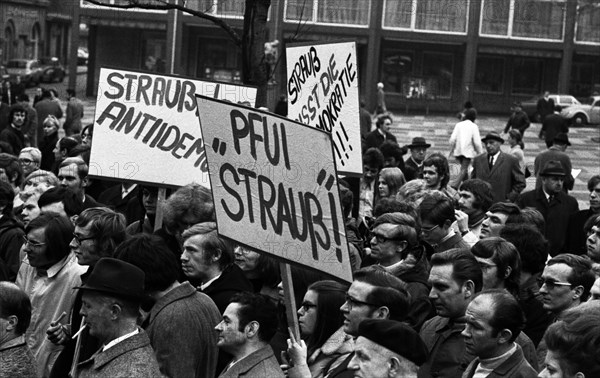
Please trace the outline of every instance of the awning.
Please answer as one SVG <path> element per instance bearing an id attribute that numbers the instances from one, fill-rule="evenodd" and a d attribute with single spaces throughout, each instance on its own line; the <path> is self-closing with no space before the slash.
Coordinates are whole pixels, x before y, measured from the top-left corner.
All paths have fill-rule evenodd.
<path id="1" fill-rule="evenodd" d="M 523 49 L 503 47 L 485 46 L 480 46 L 478 50 L 479 53 L 499 55 L 507 55 L 523 57 L 555 58 L 559 59 L 562 58 L 562 52 L 558 51 L 554 51 L 534 49 Z"/>

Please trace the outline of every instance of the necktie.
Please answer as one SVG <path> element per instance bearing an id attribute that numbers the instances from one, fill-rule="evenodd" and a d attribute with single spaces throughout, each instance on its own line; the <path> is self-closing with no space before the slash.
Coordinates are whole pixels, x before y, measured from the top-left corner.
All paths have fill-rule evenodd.
<path id="1" fill-rule="evenodd" d="M 551 204 L 552 200 L 553 202 L 554 195 L 549 195 L 548 199 L 548 203 Z"/>
<path id="2" fill-rule="evenodd" d="M 489 162 L 488 160 L 489 169 L 491 170 L 493 166 L 493 156 L 489 156 Z"/>

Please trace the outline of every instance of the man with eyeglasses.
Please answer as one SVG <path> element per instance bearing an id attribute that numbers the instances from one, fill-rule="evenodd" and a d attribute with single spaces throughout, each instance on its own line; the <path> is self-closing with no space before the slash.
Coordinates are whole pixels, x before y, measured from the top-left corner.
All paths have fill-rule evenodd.
<path id="1" fill-rule="evenodd" d="M 34 171 L 39 169 L 42 157 L 42 154 L 40 150 L 34 147 L 26 147 L 21 150 L 18 158 L 20 164 L 23 171 L 23 177 L 25 178 Z"/>
<path id="2" fill-rule="evenodd" d="M 42 212 L 39 216 L 31 221 L 26 228 L 23 248 L 26 256 L 22 263 L 17 277 L 16 284 L 27 293 L 30 298 L 32 306 L 32 320 L 26 332 L 27 343 L 36 358 L 39 376 L 48 377 L 53 365 L 63 347 L 52 343 L 46 338 L 46 330 L 51 323 L 58 321 L 63 317 L 63 313 L 68 314 L 72 309 L 75 298 L 74 287 L 81 284 L 81 275 L 85 272 L 86 268 L 79 265 L 68 244 L 73 232 L 73 226 L 69 219 L 56 213 Z"/>
<path id="3" fill-rule="evenodd" d="M 360 323 L 366 319 L 388 319 L 398 321 L 405 321 L 410 308 L 410 297 L 408 293 L 406 284 L 386 271 L 381 266 L 371 266 L 354 272 L 354 279 L 347 293 L 345 302 L 340 309 L 344 317 L 343 331 L 352 336 L 357 337 Z M 354 377 L 354 370 L 349 369 L 348 365 L 354 355 L 352 352 L 341 364 L 325 374 L 329 378 Z"/>
<path id="4" fill-rule="evenodd" d="M 126 228 L 124 216 L 107 208 L 91 208 L 85 210 L 78 216 L 71 217 L 75 227 L 70 238 L 69 248 L 76 258 L 80 266 L 87 267 L 87 271 L 81 275 L 81 281 L 84 285 L 100 258 L 112 256 L 117 246 L 126 239 Z M 76 340 L 69 338 L 79 329 L 82 319 L 79 311 L 81 307 L 81 294 L 78 291 L 68 325 L 60 321 L 55 322 L 47 328 L 48 339 L 57 345 L 65 345 L 65 349 L 57 360 L 56 366 L 54 366 L 53 373 L 61 372 L 63 376 L 68 374 L 74 354 Z M 99 347 L 97 339 L 86 336 L 82 348 L 79 361 L 83 361 L 90 357 Z"/>
<path id="5" fill-rule="evenodd" d="M 542 298 L 543 308 L 551 313 L 555 321 L 560 320 L 562 314 L 567 310 L 575 307 L 586 301 L 590 294 L 590 290 L 594 283 L 595 279 L 591 262 L 584 257 L 572 254 L 561 254 L 549 260 L 546 265 L 542 274 L 537 281 L 540 286 L 539 292 Z M 538 361 L 543 363 L 547 352 L 547 348 L 543 339 L 538 348 Z"/>
<path id="6" fill-rule="evenodd" d="M 462 236 L 454 231 L 452 225 L 455 220 L 455 210 L 452 200 L 440 192 L 434 192 L 424 196 L 423 200 L 419 206 L 419 212 L 421 220 L 421 239 L 431 245 L 435 252 L 442 252 L 454 248 L 468 248 L 469 246 L 462 238 Z"/>

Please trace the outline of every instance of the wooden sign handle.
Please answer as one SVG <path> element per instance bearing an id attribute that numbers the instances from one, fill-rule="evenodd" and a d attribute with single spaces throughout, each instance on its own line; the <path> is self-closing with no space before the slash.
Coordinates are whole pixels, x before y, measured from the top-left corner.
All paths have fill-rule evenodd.
<path id="1" fill-rule="evenodd" d="M 297 307 L 294 294 L 294 289 L 292 281 L 291 266 L 287 263 L 283 263 L 283 261 L 280 265 L 280 269 L 284 293 L 284 297 L 288 327 L 293 333 L 296 340 L 300 340 L 299 326 L 298 322 L 297 313 Z"/>
<path id="2" fill-rule="evenodd" d="M 157 202 L 156 212 L 155 219 L 154 231 L 158 230 L 162 228 L 164 214 L 163 207 L 163 203 L 166 199 L 166 188 L 162 187 L 158 189 Z"/>

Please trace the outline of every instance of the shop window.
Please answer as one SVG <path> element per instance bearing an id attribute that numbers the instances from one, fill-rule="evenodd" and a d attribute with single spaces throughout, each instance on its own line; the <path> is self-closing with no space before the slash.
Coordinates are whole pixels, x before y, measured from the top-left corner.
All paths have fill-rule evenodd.
<path id="1" fill-rule="evenodd" d="M 143 61 L 141 67 L 143 70 L 160 73 L 166 72 L 166 42 L 164 36 L 155 35 L 151 36 L 143 36 Z"/>
<path id="2" fill-rule="evenodd" d="M 286 21 L 294 21 L 311 22 L 331 24 L 356 25 L 369 26 L 370 5 L 371 1 L 356 0 L 286 0 L 286 4 L 285 15 Z"/>
<path id="3" fill-rule="evenodd" d="M 517 38 L 537 39 L 562 40 L 565 19 L 566 5 L 566 0 L 484 0 L 481 11 L 481 20 L 480 33 L 484 35 L 505 36 Z"/>
<path id="4" fill-rule="evenodd" d="M 384 17 L 384 27 L 403 28 L 411 28 L 412 10 L 412 0 L 385 0 Z"/>
<path id="5" fill-rule="evenodd" d="M 408 52 L 399 50 L 393 50 L 389 49 L 384 51 L 382 58 L 382 76 L 381 81 L 384 83 L 386 92 L 402 93 L 406 93 L 408 89 L 405 90 L 403 87 L 407 81 L 407 77 L 412 74 L 414 57 L 412 52 Z"/>
<path id="6" fill-rule="evenodd" d="M 542 61 L 538 59 L 515 58 L 513 62 L 512 85 L 512 94 L 529 94 L 533 95 L 541 93 L 541 80 L 543 69 Z"/>
<path id="7" fill-rule="evenodd" d="M 578 0 L 577 18 L 576 41 L 579 42 L 589 42 L 597 44 L 600 44 L 600 0 Z"/>
<path id="8" fill-rule="evenodd" d="M 595 76 L 594 73 L 598 66 L 593 63 L 573 62 L 571 73 L 570 92 L 572 95 L 580 97 L 586 97 L 591 95 L 593 91 L 593 85 Z"/>
<path id="9" fill-rule="evenodd" d="M 482 14 L 481 21 L 481 33 L 488 35 L 500 35 L 504 36 L 508 35 L 508 30 L 509 12 L 511 0 L 485 0 L 481 9 Z"/>
<path id="10" fill-rule="evenodd" d="M 468 5 L 466 0 L 419 0 L 417 3 L 416 29 L 423 30 L 449 31 L 454 32 L 466 32 L 466 21 Z"/>
<path id="11" fill-rule="evenodd" d="M 478 92 L 501 93 L 503 92 L 504 73 L 504 64 L 505 60 L 503 58 L 487 57 L 478 57 L 476 64 L 475 83 L 474 90 Z"/>
<path id="12" fill-rule="evenodd" d="M 425 87 L 420 91 L 421 96 L 424 96 L 428 98 L 450 98 L 452 93 L 453 63 L 453 54 L 447 54 L 428 52 L 423 53 L 423 62 L 422 73 L 425 80 Z"/>

